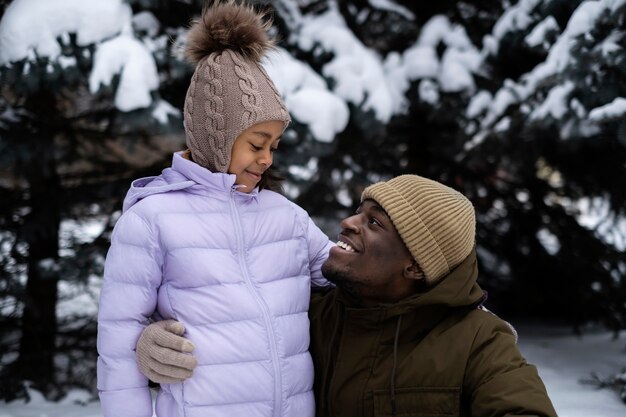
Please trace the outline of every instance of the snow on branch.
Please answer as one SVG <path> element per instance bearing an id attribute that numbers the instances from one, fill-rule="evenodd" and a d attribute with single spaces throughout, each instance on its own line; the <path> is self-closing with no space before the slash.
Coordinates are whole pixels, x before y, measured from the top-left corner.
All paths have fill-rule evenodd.
<path id="1" fill-rule="evenodd" d="M 124 31 L 130 31 L 131 8 L 121 0 L 94 1 L 74 0 L 57 1 L 43 0 L 15 0 L 8 6 L 0 23 L 0 65 L 18 61 L 26 59 L 33 54 L 40 57 L 57 58 L 61 53 L 61 46 L 57 40 L 71 33 L 76 33 L 76 42 L 79 47 L 100 42 L 105 39 L 113 37 Z"/>

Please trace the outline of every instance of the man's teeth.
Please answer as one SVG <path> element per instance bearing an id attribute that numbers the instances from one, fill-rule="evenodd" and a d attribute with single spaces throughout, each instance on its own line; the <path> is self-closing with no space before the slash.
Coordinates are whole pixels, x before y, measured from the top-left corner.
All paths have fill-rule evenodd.
<path id="1" fill-rule="evenodd" d="M 337 245 L 338 246 L 345 250 L 349 252 L 355 252 L 354 248 L 353 248 L 348 244 L 344 242 L 338 240 Z"/>

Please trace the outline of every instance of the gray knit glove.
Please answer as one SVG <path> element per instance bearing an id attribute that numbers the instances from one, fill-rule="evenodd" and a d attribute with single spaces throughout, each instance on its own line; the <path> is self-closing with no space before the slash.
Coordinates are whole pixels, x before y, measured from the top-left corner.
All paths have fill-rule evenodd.
<path id="1" fill-rule="evenodd" d="M 141 372 L 152 381 L 158 383 L 174 383 L 181 382 L 190 377 L 197 364 L 196 358 L 188 354 L 194 350 L 194 345 L 188 340 L 182 337 L 185 331 L 184 324 L 174 320 L 166 320 L 153 323 L 146 327 L 142 333 L 137 343 L 136 352 L 138 366 Z"/>

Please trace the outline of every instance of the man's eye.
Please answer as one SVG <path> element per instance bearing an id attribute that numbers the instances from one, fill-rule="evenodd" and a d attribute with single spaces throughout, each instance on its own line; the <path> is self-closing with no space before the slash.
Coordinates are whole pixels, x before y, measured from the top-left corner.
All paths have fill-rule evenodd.
<path id="1" fill-rule="evenodd" d="M 372 218 L 369 219 L 369 223 L 372 224 L 379 226 L 381 226 L 381 223 L 376 219 L 372 217 Z"/>

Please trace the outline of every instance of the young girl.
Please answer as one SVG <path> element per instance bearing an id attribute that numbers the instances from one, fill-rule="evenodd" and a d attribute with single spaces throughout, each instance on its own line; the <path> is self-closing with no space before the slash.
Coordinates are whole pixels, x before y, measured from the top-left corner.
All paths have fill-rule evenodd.
<path id="1" fill-rule="evenodd" d="M 273 154 L 290 119 L 278 92 L 259 62 L 271 45 L 262 16 L 247 7 L 228 2 L 205 9 L 201 19 L 192 25 L 185 52 L 197 63 L 185 100 L 184 121 L 188 151 L 174 154 L 171 168 L 165 169 L 160 176 L 135 180 L 125 200 L 123 213 L 116 225 L 106 263 L 100 299 L 98 339 L 98 386 L 104 417 L 152 417 L 152 404 L 147 380 L 137 369 L 134 348 L 140 334 L 153 316 L 184 322 L 187 337 L 195 344 L 199 365 L 190 379 L 180 384 L 162 385 L 156 401 L 156 413 L 158 417 L 241 416 L 314 416 L 312 361 L 308 352 L 309 336 L 308 308 L 310 285 L 328 285 L 319 272 L 332 244 L 302 209 L 268 188 Z"/>

